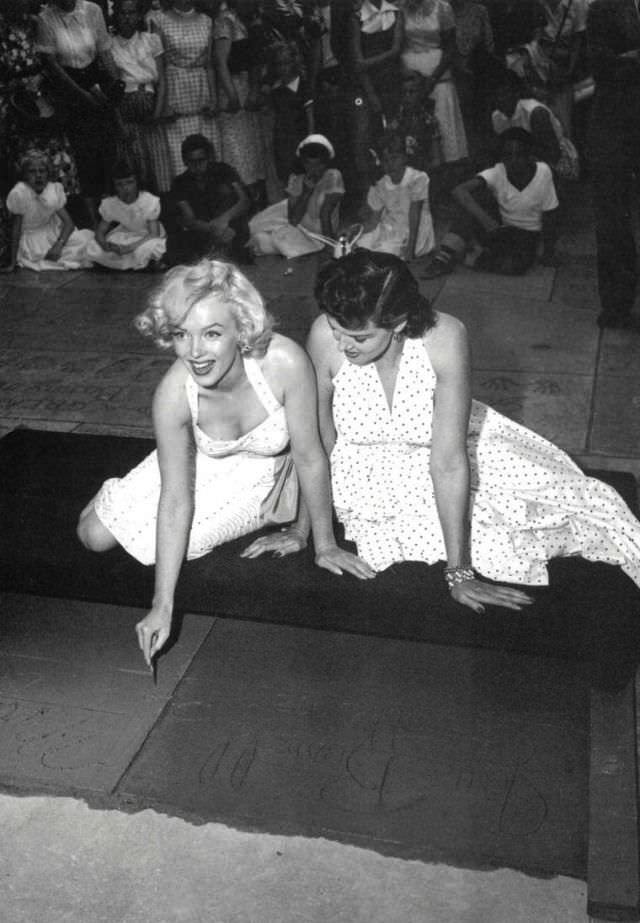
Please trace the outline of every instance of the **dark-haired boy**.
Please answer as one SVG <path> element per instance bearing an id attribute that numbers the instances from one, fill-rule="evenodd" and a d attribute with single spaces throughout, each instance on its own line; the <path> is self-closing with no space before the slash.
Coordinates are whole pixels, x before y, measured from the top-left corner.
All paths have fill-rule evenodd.
<path id="1" fill-rule="evenodd" d="M 195 134 L 187 137 L 183 142 L 181 151 L 186 170 L 175 178 L 172 184 L 170 196 L 174 210 L 174 219 L 168 226 L 168 261 L 172 264 L 189 262 L 206 255 L 226 256 L 238 262 L 250 262 L 247 244 L 249 239 L 248 216 L 250 200 L 243 184 L 234 168 L 223 162 L 216 161 L 212 145 L 203 135 Z"/>
<path id="2" fill-rule="evenodd" d="M 458 186 L 451 192 L 459 208 L 449 229 L 429 263 L 423 278 L 433 278 L 452 272 L 465 253 L 470 242 L 475 239 L 483 248 L 474 263 L 476 269 L 508 275 L 523 274 L 534 264 L 542 240 L 541 262 L 551 264 L 554 259 L 558 202 L 550 166 L 534 159 L 532 151 L 533 136 L 521 128 L 510 128 L 501 135 L 501 161 Z"/>

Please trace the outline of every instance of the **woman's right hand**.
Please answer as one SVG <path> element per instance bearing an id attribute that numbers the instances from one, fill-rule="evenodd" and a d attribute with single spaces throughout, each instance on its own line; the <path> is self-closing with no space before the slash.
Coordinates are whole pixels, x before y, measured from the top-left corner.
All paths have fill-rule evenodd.
<path id="1" fill-rule="evenodd" d="M 146 664 L 150 666 L 153 658 L 165 644 L 170 634 L 172 619 L 171 611 L 164 607 L 153 607 L 149 613 L 136 626 L 136 632 L 139 646 L 143 654 Z"/>

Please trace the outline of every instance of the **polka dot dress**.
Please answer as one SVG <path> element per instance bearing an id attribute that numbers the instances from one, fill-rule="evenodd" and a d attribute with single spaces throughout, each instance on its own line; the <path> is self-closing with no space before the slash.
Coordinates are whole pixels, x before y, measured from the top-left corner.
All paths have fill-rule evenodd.
<path id="1" fill-rule="evenodd" d="M 215 546 L 250 533 L 262 526 L 262 504 L 273 486 L 281 466 L 288 457 L 285 453 L 289 440 L 285 411 L 271 391 L 255 358 L 244 358 L 245 371 L 268 416 L 256 427 L 236 440 L 213 440 L 198 427 L 198 385 L 189 375 L 185 385 L 191 413 L 196 451 L 195 508 L 186 558 L 193 559 L 208 553 Z M 95 509 L 99 519 L 129 553 L 143 564 L 153 564 L 155 560 L 156 522 L 161 482 L 157 454 L 155 450 L 124 477 L 105 481 L 95 501 Z"/>
<path id="2" fill-rule="evenodd" d="M 473 401 L 467 441 L 471 472 L 471 555 L 474 568 L 490 579 L 536 585 L 548 584 L 547 562 L 551 557 L 580 554 L 586 559 L 618 564 L 640 586 L 640 524 L 613 488 L 595 479 L 587 478 L 565 453 L 546 440 L 477 401 Z M 334 504 L 349 539 L 356 542 L 359 554 L 379 571 L 399 561 L 416 560 L 432 563 L 447 558 L 429 470 L 436 377 L 422 340 L 406 339 L 404 344 L 391 411 L 375 365 L 357 366 L 345 361 L 334 378 L 334 418 L 338 437 L 331 458 Z"/>

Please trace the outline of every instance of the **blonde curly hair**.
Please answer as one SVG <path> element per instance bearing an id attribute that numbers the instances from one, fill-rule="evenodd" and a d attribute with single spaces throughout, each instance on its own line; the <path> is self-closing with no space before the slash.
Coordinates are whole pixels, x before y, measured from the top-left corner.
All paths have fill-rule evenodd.
<path id="1" fill-rule="evenodd" d="M 156 344 L 165 349 L 172 345 L 170 325 L 180 325 L 196 303 L 215 295 L 230 307 L 238 328 L 240 342 L 244 352 L 264 353 L 272 336 L 273 320 L 266 308 L 263 298 L 249 280 L 232 263 L 206 258 L 193 265 L 178 266 L 166 273 L 162 282 L 150 296 L 147 308 L 134 318 L 134 324 L 140 333 L 153 339 Z"/>

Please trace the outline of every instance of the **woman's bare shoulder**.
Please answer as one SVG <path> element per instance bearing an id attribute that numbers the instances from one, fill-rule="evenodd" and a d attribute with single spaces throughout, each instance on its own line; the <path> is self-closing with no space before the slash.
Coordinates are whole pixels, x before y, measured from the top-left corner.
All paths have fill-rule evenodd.
<path id="1" fill-rule="evenodd" d="M 436 324 L 425 333 L 423 341 L 434 369 L 437 371 L 442 365 L 462 356 L 466 359 L 468 352 L 468 338 L 466 328 L 463 322 L 452 315 L 441 312 L 436 312 Z"/>
<path id="2" fill-rule="evenodd" d="M 158 384 L 155 391 L 153 401 L 154 414 L 170 415 L 180 422 L 182 418 L 189 418 L 189 411 L 185 388 L 185 384 L 189 374 L 183 362 L 176 359 L 169 367 Z"/>

